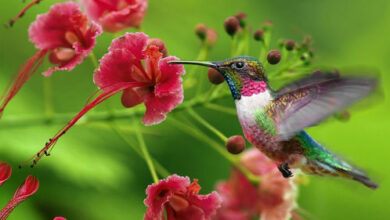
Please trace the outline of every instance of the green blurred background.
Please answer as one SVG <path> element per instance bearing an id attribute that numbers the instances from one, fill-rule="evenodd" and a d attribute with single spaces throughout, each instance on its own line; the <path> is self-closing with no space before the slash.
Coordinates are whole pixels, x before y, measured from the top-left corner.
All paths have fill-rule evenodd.
<path id="1" fill-rule="evenodd" d="M 390 87 L 389 75 L 390 71 L 390 2 L 386 0 L 369 1 L 361 0 L 284 0 L 267 1 L 263 0 L 198 0 L 194 1 L 172 0 L 157 0 L 149 2 L 149 9 L 142 29 L 151 37 L 164 40 L 170 54 L 185 59 L 195 59 L 199 50 L 199 44 L 194 32 L 194 26 L 201 22 L 217 30 L 219 34 L 218 41 L 209 58 L 213 60 L 223 59 L 230 55 L 230 39 L 223 31 L 223 20 L 241 10 L 248 14 L 248 22 L 256 30 L 264 20 L 271 19 L 275 22 L 274 36 L 297 40 L 301 40 L 306 33 L 312 35 L 316 52 L 315 63 L 342 69 L 368 69 L 381 73 L 384 92 L 388 94 Z M 81 125 L 75 127 L 63 137 L 49 158 L 44 158 L 36 168 L 17 169 L 17 165 L 36 153 L 50 136 L 60 128 L 62 124 L 42 125 L 21 124 L 4 126 L 0 120 L 0 161 L 10 162 L 14 169 L 12 178 L 0 188 L 0 206 L 5 205 L 23 179 L 30 173 L 40 178 L 40 188 L 36 194 L 16 209 L 9 219 L 51 219 L 55 216 L 63 216 L 69 219 L 142 219 L 146 208 L 143 204 L 145 189 L 152 181 L 146 165 L 117 134 L 103 127 Z M 380 188 L 374 192 L 355 182 L 333 178 L 311 177 L 309 184 L 300 187 L 298 206 L 310 213 L 306 219 L 388 219 L 388 211 L 390 191 L 390 172 L 387 166 L 390 158 L 389 138 L 390 130 L 389 99 L 385 99 L 365 110 L 353 112 L 351 120 L 346 123 L 334 121 L 309 129 L 309 133 L 332 150 L 339 153 L 367 170 L 370 175 L 379 182 Z M 229 163 L 205 144 L 174 128 L 168 121 L 160 125 L 147 128 L 146 142 L 152 155 L 162 163 L 170 172 L 199 179 L 203 193 L 210 193 L 217 181 L 228 178 L 230 167 Z M 46 12 L 54 1 L 46 0 L 34 7 L 11 29 L 0 28 L 0 90 L 4 88 L 11 76 L 23 62 L 35 53 L 34 45 L 28 41 L 27 28 L 37 14 Z M 56 113 L 67 113 L 78 112 L 96 88 L 92 81 L 93 67 L 89 59 L 71 72 L 56 72 L 51 78 L 53 86 L 53 103 Z M 6 110 L 2 120 L 12 123 L 12 119 L 37 117 L 44 114 L 43 78 L 38 72 L 22 89 Z M 197 111 L 228 136 L 241 133 L 238 120 L 233 116 L 198 108 Z M 0 22 L 5 23 L 23 7 L 22 1 L 6 1 L 1 5 Z M 99 59 L 106 51 L 114 35 L 106 33 L 99 37 L 94 52 Z M 121 109 L 118 96 L 93 111 L 106 111 L 108 105 Z M 220 103 L 233 107 L 232 99 L 228 98 Z M 249 54 L 257 56 L 258 46 L 253 46 Z M 46 62 L 40 70 L 50 65 Z M 170 114 L 174 118 L 180 114 Z M 132 125 L 124 120 L 124 124 Z"/>

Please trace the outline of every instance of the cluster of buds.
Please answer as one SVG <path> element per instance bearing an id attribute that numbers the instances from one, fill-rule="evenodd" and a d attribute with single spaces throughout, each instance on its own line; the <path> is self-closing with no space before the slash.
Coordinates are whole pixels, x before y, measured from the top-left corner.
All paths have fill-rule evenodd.
<path id="1" fill-rule="evenodd" d="M 238 12 L 235 16 L 232 16 L 225 19 L 224 24 L 225 31 L 231 36 L 233 36 L 242 29 L 246 28 L 246 20 L 247 16 L 246 14 L 242 12 Z"/>
<path id="2" fill-rule="evenodd" d="M 195 33 L 201 41 L 203 45 L 204 44 L 208 47 L 213 47 L 216 43 L 218 37 L 217 32 L 213 29 L 208 27 L 204 24 L 200 23 L 201 24 L 196 25 L 195 29 Z"/>

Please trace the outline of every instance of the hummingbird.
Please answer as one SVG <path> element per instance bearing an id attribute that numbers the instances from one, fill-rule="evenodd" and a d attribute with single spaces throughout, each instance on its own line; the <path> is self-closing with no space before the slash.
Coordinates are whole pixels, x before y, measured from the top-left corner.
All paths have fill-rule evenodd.
<path id="1" fill-rule="evenodd" d="M 171 61 L 170 64 L 189 64 L 205 66 L 216 69 L 224 78 L 228 85 L 236 105 L 237 115 L 245 137 L 250 143 L 275 162 L 282 175 L 286 178 L 292 177 L 291 169 L 301 169 L 304 173 L 325 176 L 336 176 L 350 179 L 360 182 L 370 188 L 375 189 L 379 187 L 361 169 L 347 162 L 337 155 L 332 153 L 308 134 L 304 129 L 318 124 L 324 120 L 373 92 L 378 82 L 374 78 L 359 76 L 342 76 L 332 73 L 315 73 L 297 80 L 284 86 L 278 90 L 274 90 L 269 83 L 263 64 L 254 57 L 246 56 L 237 56 L 226 60 L 213 62 L 203 61 Z"/>

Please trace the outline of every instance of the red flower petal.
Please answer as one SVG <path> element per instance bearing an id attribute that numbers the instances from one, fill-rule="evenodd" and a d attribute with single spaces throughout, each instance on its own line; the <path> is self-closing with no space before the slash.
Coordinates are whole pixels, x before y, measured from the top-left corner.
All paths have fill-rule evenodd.
<path id="1" fill-rule="evenodd" d="M 14 195 L 10 201 L 0 212 L 0 218 L 1 220 L 6 219 L 16 206 L 32 195 L 37 191 L 39 187 L 39 183 L 38 179 L 30 175 L 31 176 L 28 176 L 23 184 L 19 186 Z"/>
<path id="2" fill-rule="evenodd" d="M 59 66 L 53 67 L 43 73 L 44 74 L 42 75 L 49 76 L 55 71 L 65 70 L 70 71 L 74 69 L 78 64 L 82 63 L 85 58 L 87 58 L 96 44 L 96 37 L 100 35 L 102 32 L 101 27 L 95 23 L 91 23 L 90 27 L 87 31 L 85 37 L 87 45 L 81 45 L 81 44 L 77 42 L 72 45 L 76 53 L 71 60 Z"/>
<path id="3" fill-rule="evenodd" d="M 14 199 L 21 202 L 33 194 L 38 190 L 39 186 L 39 180 L 36 178 L 30 175 L 26 178 L 26 179 L 24 183 L 20 186 L 18 188 L 13 197 L 13 199 Z"/>
<path id="4" fill-rule="evenodd" d="M 162 96 L 171 94 L 175 94 L 178 96 L 182 96 L 183 89 L 182 86 L 182 81 L 180 75 L 184 75 L 185 73 L 184 66 L 182 65 L 174 65 L 167 63 L 170 61 L 179 59 L 175 57 L 170 56 L 172 57 L 167 57 L 160 60 L 159 63 L 159 68 L 161 72 L 161 77 L 158 83 L 156 84 L 155 89 L 155 95 L 158 96 Z"/>
<path id="5" fill-rule="evenodd" d="M 268 220 L 288 219 L 291 215 L 292 211 L 296 206 L 295 200 L 296 198 L 296 188 L 292 179 L 285 179 L 280 173 L 273 161 L 268 158 L 255 148 L 251 148 L 243 153 L 241 160 L 241 164 L 255 175 L 261 177 L 261 182 L 257 188 L 239 171 L 234 169 L 229 180 L 219 184 L 217 190 L 220 194 L 222 198 L 222 207 L 218 210 L 216 219 L 225 220 L 236 219 L 230 217 L 235 216 L 239 219 L 247 219 L 258 218 Z"/>
<path id="6" fill-rule="evenodd" d="M 105 54 L 100 61 L 99 69 L 95 72 L 94 77 L 94 81 L 99 87 L 101 89 L 119 82 L 134 82 L 132 81 L 144 82 L 148 81 L 146 74 L 142 66 L 141 60 L 145 58 L 143 51 L 146 47 L 148 36 L 142 33 L 138 33 L 132 34 L 128 33 L 123 36 L 118 38 L 113 41 L 109 49 L 109 53 Z"/>
<path id="7" fill-rule="evenodd" d="M 7 181 L 10 176 L 11 176 L 12 170 L 11 166 L 6 163 L 2 162 L 0 162 L 0 186 L 6 181 Z"/>
<path id="8" fill-rule="evenodd" d="M 291 179 L 285 179 L 276 168 L 275 170 L 264 176 L 260 184 L 259 189 L 260 193 L 259 202 L 261 209 L 261 219 L 269 220 L 288 219 L 291 217 L 291 212 L 296 206 L 295 200 L 297 195 L 296 191 L 296 187 L 293 183 Z"/>
<path id="9" fill-rule="evenodd" d="M 170 95 L 169 96 L 157 97 L 153 95 L 149 95 L 146 99 L 145 101 L 146 111 L 144 116 L 142 120 L 145 125 L 152 125 L 157 124 L 164 120 L 166 118 L 166 114 L 168 113 L 183 101 L 183 96 L 182 92 L 178 92 L 178 94 Z M 181 78 L 180 81 L 181 83 Z"/>
<path id="10" fill-rule="evenodd" d="M 135 60 L 131 58 L 132 54 L 127 51 L 123 49 L 119 50 L 120 49 L 110 52 L 102 57 L 100 64 L 99 69 L 95 71 L 94 78 L 94 83 L 98 85 L 99 89 L 103 89 L 108 87 L 117 83 L 130 82 L 134 81 L 129 73 L 130 73 L 133 67 Z"/>
<path id="11" fill-rule="evenodd" d="M 220 206 L 222 201 L 218 193 L 214 191 L 210 194 L 206 195 L 198 195 L 189 197 L 188 200 L 192 205 L 197 207 L 201 209 L 204 217 L 205 219 L 209 219 L 216 211 Z"/>
<path id="12" fill-rule="evenodd" d="M 148 208 L 145 214 L 144 220 L 149 220 L 162 218 L 164 209 L 164 206 L 172 196 L 176 193 L 185 194 L 187 188 L 190 184 L 190 179 L 187 177 L 181 177 L 175 174 L 173 174 L 166 179 L 148 186 L 146 190 L 147 198 L 143 201 Z"/>
<path id="13" fill-rule="evenodd" d="M 194 220 L 203 219 L 205 220 L 210 219 L 220 204 L 220 198 L 216 192 L 206 195 L 200 195 L 194 194 L 194 189 L 196 193 L 200 186 L 195 182 L 191 185 L 188 177 L 181 177 L 174 174 L 165 180 L 161 180 L 159 183 L 150 185 L 146 191 L 147 195 L 148 195 L 144 202 L 148 208 L 144 218 L 146 220 L 159 219 L 163 219 L 164 209 L 166 210 L 168 219 L 175 220 Z"/>
<path id="14" fill-rule="evenodd" d="M 70 19 L 73 16 L 81 13 L 80 7 L 74 2 L 71 1 L 67 2 L 54 4 L 50 9 L 49 12 L 44 14 L 38 15 L 36 20 L 30 25 L 29 32 L 29 36 L 30 40 L 35 44 L 38 49 L 43 50 L 50 50 L 62 46 L 68 46 L 69 44 L 64 37 L 66 31 L 73 28 L 73 24 Z"/>
<path id="15" fill-rule="evenodd" d="M 141 24 L 146 12 L 147 6 L 147 0 L 114 0 L 110 1 L 94 0 L 82 0 L 82 2 L 85 6 L 87 14 L 93 19 L 97 22 L 101 24 L 105 30 L 109 32 L 117 32 L 126 28 L 131 27 L 137 27 Z"/>
<path id="16" fill-rule="evenodd" d="M 137 32 L 139 33 L 128 33 L 120 37 L 113 40 L 110 47 L 109 46 L 109 51 L 111 52 L 117 49 L 122 49 L 128 51 L 133 54 L 133 57 L 130 57 L 139 60 L 145 59 L 144 51 L 146 48 L 149 37 L 145 34 L 141 32 Z"/>
<path id="17" fill-rule="evenodd" d="M 87 27 L 87 21 L 85 17 L 82 13 L 77 3 L 69 1 L 71 2 L 57 3 L 50 8 L 49 12 L 38 16 L 37 17 L 36 21 L 31 24 L 29 30 L 29 35 L 30 39 L 36 46 L 39 50 L 53 50 L 61 47 L 75 49 L 75 54 L 72 59 L 68 60 L 60 65 L 49 69 L 43 74 L 46 76 L 50 76 L 53 71 L 64 70 L 72 70 L 75 66 L 83 61 L 90 53 L 96 42 L 96 37 L 102 33 L 101 27 L 95 23 L 91 23 L 90 27 Z"/>
<path id="18" fill-rule="evenodd" d="M 130 89 L 124 90 L 121 98 L 121 101 L 124 107 L 129 108 L 130 108 L 137 105 L 142 103 L 150 92 L 149 88 L 134 88 Z"/>

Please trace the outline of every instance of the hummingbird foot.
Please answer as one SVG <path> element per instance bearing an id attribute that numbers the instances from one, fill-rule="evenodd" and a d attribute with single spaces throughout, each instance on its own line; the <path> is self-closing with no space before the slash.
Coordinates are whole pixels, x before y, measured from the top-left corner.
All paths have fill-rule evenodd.
<path id="1" fill-rule="evenodd" d="M 288 163 L 285 162 L 283 163 L 282 164 L 278 166 L 279 171 L 281 172 L 284 178 L 289 178 L 293 176 L 292 172 L 290 170 Z"/>

